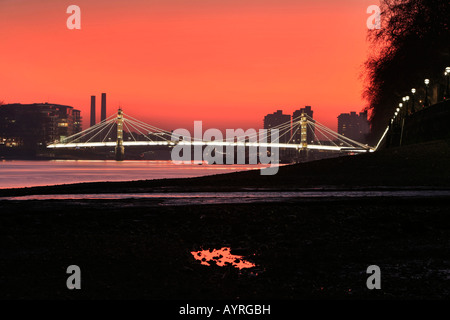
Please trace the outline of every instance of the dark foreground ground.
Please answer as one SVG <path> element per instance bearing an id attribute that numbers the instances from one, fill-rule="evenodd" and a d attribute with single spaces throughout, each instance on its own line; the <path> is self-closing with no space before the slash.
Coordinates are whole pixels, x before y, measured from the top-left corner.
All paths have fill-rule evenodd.
<path id="1" fill-rule="evenodd" d="M 353 299 L 357 298 L 396 299 L 446 299 L 450 292 L 450 199 L 403 200 L 387 199 L 320 200 L 305 200 L 300 203 L 190 206 L 186 207 L 155 207 L 153 202 L 141 201 L 43 201 L 1 202 L 0 229 L 0 288 L 0 298 L 14 299 L 20 298 L 157 299 L 275 299 L 324 298 Z M 230 246 L 233 254 L 242 255 L 256 264 L 256 268 L 239 270 L 233 267 L 203 266 L 189 252 L 202 249 L 219 248 Z M 71 291 L 66 288 L 66 267 L 74 264 L 80 266 L 82 273 L 82 290 Z M 366 286 L 366 268 L 374 263 L 382 269 L 382 290 L 368 290 Z"/>
<path id="2" fill-rule="evenodd" d="M 370 299 L 446 299 L 450 292 L 450 198 L 378 198 L 360 199 L 345 198 L 288 200 L 282 203 L 183 206 L 162 206 L 156 200 L 10 201 L 0 200 L 0 299 L 52 298 L 123 299 L 293 299 L 305 298 Z M 319 161 L 282 168 L 275 177 L 263 177 L 256 171 L 201 178 L 117 183 L 99 183 L 0 191 L 0 196 L 31 194 L 180 191 L 224 191 L 265 188 L 280 190 L 299 190 L 306 187 L 344 189 L 409 188 L 450 189 L 450 152 L 448 141 L 427 144 L 383 151 L 373 154 Z M 239 270 L 233 267 L 204 266 L 191 255 L 191 251 L 230 247 L 233 254 L 241 255 L 256 264 L 256 268 Z M 82 273 L 82 290 L 71 291 L 66 288 L 66 267 L 78 264 Z M 381 290 L 368 290 L 366 268 L 377 264 L 381 269 Z"/>

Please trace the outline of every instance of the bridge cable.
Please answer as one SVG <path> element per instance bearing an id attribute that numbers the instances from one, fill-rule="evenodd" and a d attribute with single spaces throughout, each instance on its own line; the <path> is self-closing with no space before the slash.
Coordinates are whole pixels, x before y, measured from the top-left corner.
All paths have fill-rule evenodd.
<path id="1" fill-rule="evenodd" d="M 167 142 L 171 142 L 172 141 L 165 138 L 164 139 L 164 135 L 167 133 L 161 132 L 150 132 L 149 129 L 149 127 L 145 127 L 145 126 L 141 124 L 131 120 L 127 120 L 129 123 L 134 125 L 136 129 L 136 127 L 137 127 L 149 132 L 149 134 L 152 134 L 167 141 Z M 146 138 L 150 140 L 150 141 L 154 141 L 151 138 L 146 136 Z M 158 135 L 160 133 L 163 135 Z"/>
<path id="2" fill-rule="evenodd" d="M 88 139 L 85 143 L 88 143 L 90 141 L 99 134 L 103 131 L 109 126 L 105 125 L 102 129 L 98 131 L 95 135 Z M 110 124 L 113 125 L 113 123 Z M 106 122 L 105 124 L 107 124 Z"/>
<path id="3" fill-rule="evenodd" d="M 351 139 L 344 136 L 330 129 L 318 122 L 316 122 L 316 126 L 320 127 L 325 131 L 326 131 L 330 134 L 338 138 L 339 141 L 340 139 L 342 143 L 343 142 L 352 147 L 356 147 L 350 143 L 352 143 L 362 148 L 363 149 L 368 149 L 369 147 Z M 345 141 L 349 141 L 350 142 L 345 142 Z"/>
<path id="4" fill-rule="evenodd" d="M 329 138 L 327 134 L 321 130 L 318 126 L 315 126 L 315 130 L 316 130 L 325 138 L 334 145 L 334 146 L 339 147 L 333 140 Z M 320 144 L 320 140 L 315 133 L 314 133 L 316 136 L 316 138 L 319 142 Z"/>
<path id="5" fill-rule="evenodd" d="M 64 141 L 75 138 L 76 136 L 85 134 L 86 133 L 89 131 L 94 130 L 103 125 L 107 120 L 116 115 L 112 115 L 106 119 L 105 120 L 90 127 L 82 131 L 68 137 L 64 139 Z M 73 141 L 79 140 L 77 139 L 75 140 L 70 140 Z"/>
<path id="6" fill-rule="evenodd" d="M 153 140 L 145 134 L 138 129 L 140 128 L 134 125 L 133 124 L 131 121 L 127 120 L 128 124 L 134 129 L 138 131 L 141 135 L 142 136 L 143 136 L 149 140 L 151 142 L 153 142 Z"/>
<path id="7" fill-rule="evenodd" d="M 327 134 L 330 135 L 336 139 L 336 141 L 340 142 L 344 144 L 349 147 L 355 148 L 355 146 L 344 140 L 339 137 L 339 135 L 332 131 L 331 130 L 329 131 L 325 128 L 321 126 L 316 126 L 316 129 L 321 132 L 321 134 L 325 136 L 326 138 L 330 140 L 327 135 Z M 335 144 L 337 147 L 341 147 L 343 146 L 339 146 Z"/>
<path id="8" fill-rule="evenodd" d="M 129 133 L 135 142 L 136 142 L 136 140 L 134 136 L 128 126 L 126 120 L 125 122 L 125 118 L 123 122 L 123 123 L 126 128 L 129 132 Z"/>
<path id="9" fill-rule="evenodd" d="M 89 136 L 89 135 L 93 134 L 98 130 L 100 130 L 100 133 L 104 128 L 108 127 L 109 124 L 115 121 L 114 119 L 110 120 L 111 121 L 101 123 L 98 127 L 92 127 L 91 126 L 92 130 L 86 132 L 82 135 L 77 138 L 67 142 L 68 143 L 74 143 L 79 140 L 83 138 L 88 138 Z M 94 135 L 90 138 L 92 139 L 95 135 Z M 90 140 L 89 138 L 88 142 Z M 79 142 L 82 143 L 84 142 Z"/>
<path id="10" fill-rule="evenodd" d="M 115 123 L 114 121 L 112 124 L 113 125 L 111 125 L 109 130 L 102 141 L 103 143 L 109 135 L 109 134 L 114 127 Z"/>
<path id="11" fill-rule="evenodd" d="M 165 138 L 165 137 L 163 136 L 167 134 L 163 132 L 149 132 L 149 134 L 153 134 L 154 136 L 164 140 L 168 142 L 172 142 L 172 141 Z M 135 125 L 132 127 L 136 128 L 137 127 L 147 131 L 149 131 L 149 128 L 143 125 L 131 120 L 128 120 L 128 121 L 131 126 L 131 124 Z M 147 137 L 144 133 L 144 136 L 148 139 L 153 142 L 153 140 L 149 137 Z M 161 141 L 160 139 L 159 141 Z"/>

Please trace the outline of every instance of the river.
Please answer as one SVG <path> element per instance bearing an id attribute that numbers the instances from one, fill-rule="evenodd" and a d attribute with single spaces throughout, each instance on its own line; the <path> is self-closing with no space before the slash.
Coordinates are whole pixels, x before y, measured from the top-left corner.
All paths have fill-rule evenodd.
<path id="1" fill-rule="evenodd" d="M 91 160 L 61 160 L 39 161 L 26 161 L 15 160 L 11 161 L 0 161 L 0 189 L 52 185 L 86 182 L 111 181 L 127 181 L 153 179 L 176 178 L 195 177 L 240 171 L 258 169 L 266 167 L 268 165 L 220 165 L 176 164 L 171 161 L 145 161 L 141 160 L 135 161 Z"/>

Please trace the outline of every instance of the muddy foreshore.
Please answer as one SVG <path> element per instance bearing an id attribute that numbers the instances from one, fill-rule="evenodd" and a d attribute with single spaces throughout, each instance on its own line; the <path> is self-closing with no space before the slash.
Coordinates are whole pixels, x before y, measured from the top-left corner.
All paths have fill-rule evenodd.
<path id="1" fill-rule="evenodd" d="M 400 198 L 376 197 L 372 198 L 352 198 L 308 199 L 292 202 L 288 200 L 282 203 L 173 206 L 158 206 L 158 200 L 67 200 L 15 201 L 0 200 L 0 299 L 298 299 L 445 299 L 450 291 L 450 197 Z M 446 189 L 450 188 L 449 149 L 447 142 L 423 145 L 418 153 L 414 146 L 367 155 L 326 160 L 281 168 L 278 175 L 271 177 L 260 176 L 258 171 L 200 178 L 118 183 L 97 183 L 0 191 L 0 196 L 62 193 L 152 192 L 156 190 L 201 191 L 224 191 L 252 189 L 300 190 L 304 188 L 376 189 L 381 188 L 435 188 Z M 190 252 L 202 249 L 215 249 L 229 246 L 233 254 L 241 255 L 256 264 L 255 268 L 239 270 L 233 267 L 203 266 Z M 74 291 L 66 289 L 66 267 L 76 264 L 81 267 L 83 289 Z M 371 265 L 379 265 L 382 275 L 382 290 L 368 290 L 366 268 Z"/>
<path id="2" fill-rule="evenodd" d="M 151 207 L 147 200 L 136 201 L 131 205 L 128 201 L 0 201 L 1 255 L 0 273 L 1 299 L 71 299 L 75 298 L 90 299 L 319 299 L 323 298 L 354 299 L 444 299 L 450 292 L 450 198 L 410 200 L 386 198 L 318 201 L 310 201 L 303 203 L 222 205 L 210 205 L 179 207 Z M 233 267 L 205 266 L 193 258 L 191 252 L 203 249 L 216 249 L 230 246 L 232 254 L 240 255 L 256 264 L 255 268 L 239 270 Z M 76 292 L 65 289 L 66 267 L 74 264 L 81 267 L 83 288 Z M 374 263 L 382 269 L 382 290 L 368 290 L 366 286 L 366 268 Z"/>

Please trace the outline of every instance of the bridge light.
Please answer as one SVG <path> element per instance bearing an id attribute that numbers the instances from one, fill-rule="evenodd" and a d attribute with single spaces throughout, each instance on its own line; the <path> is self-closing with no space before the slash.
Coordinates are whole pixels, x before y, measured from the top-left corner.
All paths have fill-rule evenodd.
<path id="1" fill-rule="evenodd" d="M 403 103 L 399 103 L 399 107 L 402 108 L 403 107 Z"/>
<path id="2" fill-rule="evenodd" d="M 426 86 L 425 96 L 425 100 L 424 107 L 428 107 L 429 106 L 428 91 L 428 86 L 430 82 L 430 80 L 429 79 L 425 79 L 424 82 Z"/>
<path id="3" fill-rule="evenodd" d="M 446 67 L 445 71 L 445 75 L 447 79 L 445 95 L 444 96 L 444 100 L 448 100 L 450 96 L 450 86 L 449 82 L 450 74 L 450 67 Z"/>
<path id="4" fill-rule="evenodd" d="M 411 107 L 411 113 L 415 113 L 415 96 L 416 90 L 417 89 L 413 88 L 411 90 L 412 95 L 412 99 L 410 100 L 412 100 Z"/>
<path id="5" fill-rule="evenodd" d="M 409 101 L 411 99 L 409 98 L 411 97 L 407 96 L 405 97 L 406 101 Z"/>

